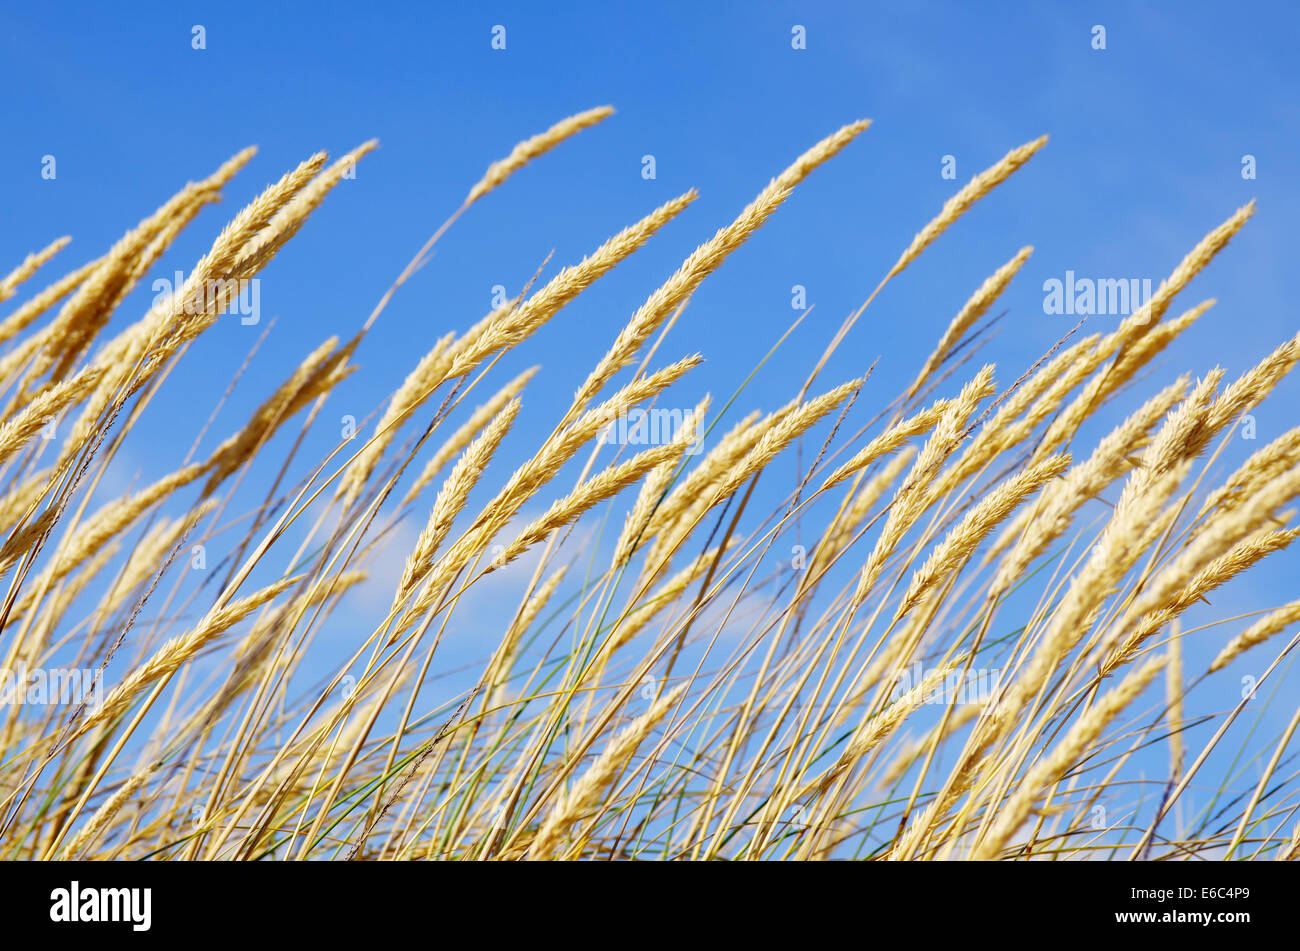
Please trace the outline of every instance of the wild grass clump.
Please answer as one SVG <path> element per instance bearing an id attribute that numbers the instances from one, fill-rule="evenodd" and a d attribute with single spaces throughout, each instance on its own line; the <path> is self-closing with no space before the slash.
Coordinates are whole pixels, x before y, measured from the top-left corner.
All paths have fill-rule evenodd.
<path id="1" fill-rule="evenodd" d="M 1224 478 L 1214 467 L 1240 418 L 1269 395 L 1300 359 L 1300 339 L 1286 340 L 1238 379 L 1177 377 L 1143 403 L 1128 386 L 1213 302 L 1172 310 L 1175 299 L 1253 214 L 1246 205 L 1209 233 L 1134 314 L 1100 332 L 1077 328 L 1009 383 L 974 359 L 989 341 L 990 311 L 1032 253 L 1026 246 L 973 291 L 909 386 L 886 402 L 868 379 L 819 380 L 865 308 L 962 215 L 1031 160 L 1046 137 L 1015 148 L 960 190 L 910 242 L 863 305 L 847 317 L 800 388 L 775 410 L 755 412 L 748 387 L 696 404 L 678 433 L 647 447 L 604 446 L 610 422 L 652 404 L 701 363 L 665 342 L 696 290 L 816 171 L 868 128 L 856 121 L 811 147 L 644 299 L 575 388 L 571 402 L 521 458 L 504 449 L 536 371 L 499 378 L 495 365 L 692 204 L 694 191 L 673 199 L 486 316 L 438 339 L 361 431 L 318 460 L 299 458 L 325 401 L 357 368 L 356 351 L 386 305 L 461 215 L 524 165 L 611 114 L 605 107 L 566 119 L 498 160 L 406 268 L 351 340 L 325 339 L 262 395 L 253 414 L 210 448 L 204 422 L 183 465 L 104 505 L 90 502 L 153 402 L 187 386 L 173 370 L 374 143 L 331 163 L 320 153 L 288 172 L 230 220 L 181 286 L 110 337 L 109 321 L 174 241 L 253 156 L 249 149 L 160 206 L 100 257 L 30 293 L 68 241 L 59 238 L 0 279 L 0 302 L 23 295 L 0 322 L 4 422 L 0 427 L 1 669 L 92 671 L 103 680 L 93 697 L 0 704 L 0 849 L 7 858 L 303 859 L 1295 857 L 1300 843 L 1287 749 L 1300 712 L 1248 774 L 1214 757 L 1250 702 L 1227 667 L 1251 656 L 1254 690 L 1282 678 L 1298 604 L 1259 605 L 1258 616 L 1184 629 L 1184 613 L 1300 535 L 1287 504 L 1300 492 L 1300 427 L 1280 436 Z M 509 594 L 510 620 L 488 632 L 464 607 L 488 584 Z M 404 524 L 414 540 L 398 572 L 373 567 Z M 468 626 L 480 657 L 468 672 L 445 656 Z M 1180 810 L 1191 784 L 1220 790 L 1203 812 Z M 190 552 L 219 535 L 224 557 L 199 566 Z M 1106 412 L 1120 421 L 1098 440 L 1083 437 Z M 761 475 L 778 504 L 752 511 Z M 1189 644 L 1216 657 L 1201 671 Z M 796 477 L 776 461 L 797 455 Z"/>

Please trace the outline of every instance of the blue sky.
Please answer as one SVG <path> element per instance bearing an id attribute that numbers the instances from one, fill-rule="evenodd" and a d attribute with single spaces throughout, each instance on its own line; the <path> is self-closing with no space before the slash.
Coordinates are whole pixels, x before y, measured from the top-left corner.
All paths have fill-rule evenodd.
<path id="1" fill-rule="evenodd" d="M 578 109 L 610 102 L 618 116 L 527 169 L 458 224 L 431 266 L 397 298 L 363 352 L 369 371 L 353 383 L 357 399 L 368 407 L 386 391 L 381 366 L 403 373 L 412 351 L 480 316 L 496 283 L 513 293 L 552 249 L 555 266 L 575 260 L 616 229 L 691 186 L 702 194 L 690 211 L 556 323 L 529 354 L 548 366 L 597 354 L 647 290 L 803 149 L 843 123 L 865 115 L 875 124 L 852 148 L 809 180 L 754 241 L 700 292 L 673 343 L 708 355 L 712 380 L 748 369 L 790 322 L 790 286 L 803 283 L 816 310 L 765 380 L 775 394 L 804 373 L 844 314 L 859 304 L 912 234 L 960 184 L 1014 145 L 1048 131 L 1053 141 L 1028 167 L 966 219 L 872 306 L 829 379 L 851 374 L 880 354 L 882 385 L 908 375 L 974 285 L 1027 242 L 1037 251 L 1004 302 L 1012 310 L 996 356 L 1011 369 L 1032 360 L 1061 333 L 1063 321 L 1041 314 L 1042 281 L 1071 269 L 1080 274 L 1161 278 L 1196 239 L 1245 200 L 1258 197 L 1261 211 L 1231 250 L 1189 293 L 1221 299 L 1176 362 L 1208 355 L 1233 372 L 1291 331 L 1283 285 L 1300 220 L 1295 179 L 1300 100 L 1287 66 L 1297 15 L 1285 4 L 1246 19 L 1205 4 L 908 4 L 906 12 L 853 4 L 566 6 L 561 14 L 505 4 L 477 10 L 320 4 L 310 20 L 269 4 L 136 4 L 130 17 L 93 3 L 10 10 L 0 44 L 6 111 L 0 250 L 10 261 L 63 232 L 75 236 L 67 258 L 92 256 L 176 189 L 249 143 L 262 151 L 228 191 L 227 207 L 207 211 L 167 261 L 186 268 L 232 209 L 297 161 L 321 147 L 339 153 L 373 136 L 382 144 L 264 277 L 263 308 L 280 319 L 265 361 L 302 354 L 325 333 L 349 334 L 417 246 L 445 218 L 486 165 L 519 139 Z M 254 330 L 232 327 L 211 336 L 233 358 Z M 1108 49 L 1090 49 L 1092 24 L 1107 26 Z M 1257 156 L 1258 179 L 1242 181 L 1241 155 Z M 808 49 L 790 49 L 790 28 L 807 26 Z M 942 155 L 957 158 L 957 182 L 939 177 Z M 490 28 L 507 26 L 507 50 L 490 49 Z M 207 50 L 189 48 L 193 23 L 205 25 Z M 642 155 L 656 156 L 657 180 L 640 178 Z M 59 162 L 55 182 L 39 177 L 44 154 Z"/>
<path id="2" fill-rule="evenodd" d="M 1162 279 L 1203 234 L 1252 197 L 1260 203 L 1254 220 L 1175 305 L 1220 301 L 1109 417 L 1178 372 L 1222 365 L 1232 378 L 1297 330 L 1292 283 L 1300 219 L 1300 95 L 1293 61 L 1300 7 L 1287 3 L 1016 3 L 318 4 L 177 3 L 8 5 L 0 34 L 4 145 L 0 153 L 0 261 L 14 262 L 62 233 L 75 238 L 60 264 L 87 261 L 177 190 L 251 143 L 260 154 L 173 247 L 156 274 L 189 269 L 229 216 L 284 171 L 319 148 L 339 154 L 373 136 L 381 143 L 262 276 L 261 307 L 277 324 L 208 438 L 218 441 L 326 335 L 354 333 L 392 279 L 495 158 L 565 115 L 608 102 L 618 114 L 522 171 L 456 223 L 429 265 L 398 294 L 357 355 L 363 368 L 332 397 L 326 416 L 370 415 L 438 337 L 482 317 L 498 283 L 513 295 L 552 251 L 549 275 L 669 198 L 695 186 L 701 198 L 645 248 L 564 311 L 521 352 L 502 361 L 498 378 L 541 363 L 510 447 L 523 454 L 537 430 L 547 431 L 589 366 L 647 294 L 805 148 L 848 121 L 867 116 L 874 126 L 804 184 L 758 235 L 703 286 L 659 353 L 664 361 L 698 350 L 709 362 L 672 392 L 677 405 L 690 405 L 708 389 L 722 401 L 791 323 L 791 286 L 803 284 L 814 310 L 737 408 L 771 408 L 791 398 L 844 316 L 861 303 L 913 235 L 960 185 L 1014 146 L 1049 132 L 1048 148 L 952 229 L 873 303 L 821 378 L 828 387 L 882 360 L 863 397 L 885 402 L 906 384 L 971 290 L 1026 243 L 1036 252 L 1000 303 L 1008 312 L 987 354 L 1008 384 L 1074 322 L 1043 314 L 1043 282 L 1071 270 L 1082 276 Z M 120 468 L 121 484 L 177 466 L 210 408 L 191 394 L 219 394 L 263 327 L 222 320 L 192 351 L 175 397 L 153 405 Z M 1294 559 L 1263 566 L 1215 607 L 1216 614 L 1294 597 Z M 1225 467 L 1290 427 L 1299 387 L 1291 380 L 1257 413 L 1259 441 L 1229 447 Z M 119 312 L 115 328 L 139 317 L 154 293 L 144 285 Z M 42 156 L 56 156 L 57 179 L 41 179 Z M 943 155 L 956 158 L 957 181 L 940 177 Z M 194 24 L 206 28 L 206 50 L 190 48 Z M 807 49 L 791 49 L 793 26 L 806 27 Z M 489 46 L 495 24 L 506 27 L 506 50 Z M 1093 25 L 1106 27 L 1106 50 L 1091 48 Z M 1257 179 L 1242 179 L 1245 154 L 1256 156 Z M 645 154 L 655 156 L 657 178 L 641 178 Z M 327 431 L 313 449 L 333 447 Z"/>

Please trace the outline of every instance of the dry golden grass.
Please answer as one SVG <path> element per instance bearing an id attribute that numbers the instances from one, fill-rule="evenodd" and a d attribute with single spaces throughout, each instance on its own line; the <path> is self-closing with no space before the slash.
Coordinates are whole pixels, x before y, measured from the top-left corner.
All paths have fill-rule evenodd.
<path id="1" fill-rule="evenodd" d="M 1213 302 L 1165 320 L 1173 301 L 1252 215 L 1248 204 L 1200 241 L 1141 308 L 1110 331 L 1067 340 L 1000 390 L 994 366 L 963 367 L 988 341 L 977 326 L 1029 259 L 1026 246 L 974 290 L 904 391 L 883 400 L 869 373 L 832 385 L 814 383 L 874 297 L 1045 144 L 1045 137 L 1012 150 L 958 191 L 912 240 L 865 303 L 843 322 L 801 388 L 764 415 L 746 386 L 683 411 L 680 431 L 630 450 L 605 445 L 611 421 L 671 400 L 672 386 L 702 363 L 697 355 L 650 365 L 693 294 L 812 175 L 869 127 L 854 121 L 812 146 L 681 264 L 623 323 L 548 430 L 514 432 L 536 369 L 498 380 L 495 365 L 692 204 L 694 191 L 669 201 L 509 304 L 444 336 L 405 372 L 364 433 L 311 462 L 297 456 L 379 314 L 460 216 L 527 164 L 613 113 L 605 106 L 564 119 L 496 161 L 394 282 L 351 340 L 324 339 L 255 399 L 249 420 L 201 455 L 212 413 L 182 465 L 141 479 L 143 487 L 91 507 L 151 403 L 187 386 L 175 369 L 233 299 L 231 283 L 256 277 L 375 142 L 334 161 L 315 154 L 236 213 L 173 294 L 110 338 L 100 339 L 125 299 L 254 155 L 247 149 L 146 216 L 100 257 L 30 291 L 68 240 L 55 240 L 0 277 L 0 303 L 24 295 L 0 321 L 6 414 L 0 426 L 0 653 L 3 669 L 55 668 L 103 674 L 103 690 L 67 701 L 0 704 L 0 853 L 7 858 L 603 858 L 1026 858 L 1296 856 L 1300 832 L 1285 751 L 1300 719 L 1294 716 L 1263 770 L 1214 820 L 1171 831 L 1168 815 L 1237 718 L 1205 691 L 1239 689 L 1226 668 L 1249 656 L 1253 684 L 1276 681 L 1294 638 L 1267 660 L 1262 645 L 1300 621 L 1297 602 L 1190 628 L 1188 613 L 1300 536 L 1287 506 L 1300 492 L 1300 426 L 1274 439 L 1218 482 L 1216 464 L 1241 417 L 1269 396 L 1300 360 L 1300 337 L 1283 343 L 1228 385 L 1222 370 L 1180 377 L 1112 419 L 1095 445 L 1080 437 Z M 1169 776 L 1140 780 L 1138 751 L 1168 737 Z M 1103 795 L 1134 804 L 1099 827 L 1091 816 Z M 450 643 L 479 651 L 474 667 L 449 658 Z"/>

